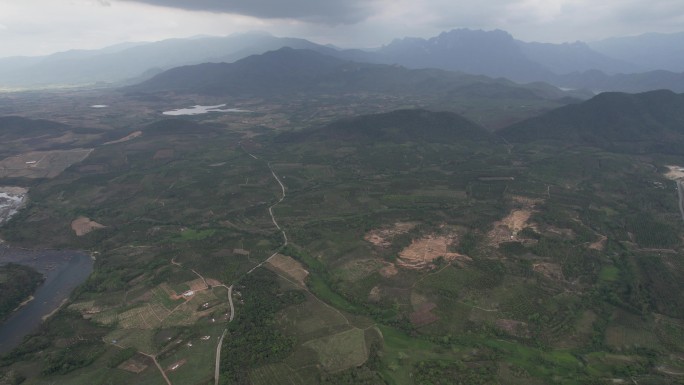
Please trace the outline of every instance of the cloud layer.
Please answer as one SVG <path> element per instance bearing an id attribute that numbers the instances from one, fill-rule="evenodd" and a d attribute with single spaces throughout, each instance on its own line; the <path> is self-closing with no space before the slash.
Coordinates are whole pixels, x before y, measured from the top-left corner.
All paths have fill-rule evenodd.
<path id="1" fill-rule="evenodd" d="M 258 18 L 273 19 L 291 19 L 317 23 L 332 24 L 353 24 L 365 19 L 373 13 L 372 5 L 373 1 L 364 0 L 236 0 L 122 0 L 120 1 L 131 1 L 158 6 L 170 7 L 193 11 L 203 11 L 236 14 Z"/>
<path id="2" fill-rule="evenodd" d="M 126 41 L 149 41 L 197 35 L 226 35 L 254 30 L 266 31 L 279 36 L 301 37 L 320 43 L 330 43 L 345 47 L 371 47 L 389 43 L 393 38 L 412 37 L 430 37 L 455 28 L 501 29 L 524 41 L 558 42 L 579 40 L 590 41 L 613 36 L 635 35 L 650 32 L 678 32 L 684 30 L 684 0 L 435 0 L 62 0 L 0 0 L 0 56 L 45 54 L 70 49 L 98 48 Z"/>

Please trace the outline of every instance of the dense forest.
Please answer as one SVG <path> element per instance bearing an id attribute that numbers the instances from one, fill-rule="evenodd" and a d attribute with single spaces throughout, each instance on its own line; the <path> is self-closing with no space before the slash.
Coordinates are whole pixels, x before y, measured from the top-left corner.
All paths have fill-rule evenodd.
<path id="1" fill-rule="evenodd" d="M 3 294 L 0 297 L 0 319 L 4 318 L 14 310 L 19 304 L 30 296 L 43 281 L 43 276 L 32 268 L 12 263 L 0 267 L 0 292 Z"/>

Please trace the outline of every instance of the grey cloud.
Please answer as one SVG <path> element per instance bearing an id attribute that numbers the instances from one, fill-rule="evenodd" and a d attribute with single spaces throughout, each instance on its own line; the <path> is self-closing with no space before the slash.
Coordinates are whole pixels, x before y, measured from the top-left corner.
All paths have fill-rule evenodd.
<path id="1" fill-rule="evenodd" d="M 290 19 L 327 24 L 353 24 L 364 20 L 373 13 L 372 1 L 364 0 L 234 0 L 120 0 L 196 11 L 206 11 L 220 13 L 228 13 L 270 19 Z"/>
<path id="2" fill-rule="evenodd" d="M 617 18 L 626 23 L 652 23 L 662 21 L 664 22 L 669 20 L 682 18 L 684 15 L 684 3 L 680 0 L 663 0 L 659 2 L 653 2 L 646 5 L 637 1 L 628 1 L 622 4 L 617 5 L 615 14 Z"/>

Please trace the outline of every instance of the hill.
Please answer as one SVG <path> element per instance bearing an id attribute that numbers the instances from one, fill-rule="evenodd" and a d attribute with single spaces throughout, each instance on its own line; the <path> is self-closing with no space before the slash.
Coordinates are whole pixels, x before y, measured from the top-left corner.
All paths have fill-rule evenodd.
<path id="1" fill-rule="evenodd" d="M 583 103 L 565 106 L 537 117 L 515 124 L 498 132 L 511 142 L 551 141 L 612 148 L 627 151 L 660 151 L 682 153 L 678 146 L 684 142 L 684 95 L 664 90 L 636 94 L 616 93 L 603 93 Z"/>
<path id="2" fill-rule="evenodd" d="M 458 114 L 447 112 L 435 112 L 424 110 L 399 110 L 391 112 L 355 117 L 334 122 L 322 127 L 291 133 L 284 133 L 275 140 L 282 143 L 309 142 L 324 142 L 331 141 L 337 143 L 343 142 L 366 143 L 399 143 L 420 142 L 443 143 L 455 143 L 469 141 L 491 141 L 495 139 L 488 131 Z"/>
<path id="3" fill-rule="evenodd" d="M 309 50 L 295 50 L 288 47 L 260 55 L 254 55 L 233 63 L 202 64 L 171 69 L 137 85 L 125 88 L 129 92 L 164 92 L 197 93 L 242 96 L 267 96 L 290 95 L 299 93 L 318 94 L 352 92 L 369 92 L 431 95 L 460 94 L 485 97 L 507 97 L 535 99 L 558 99 L 569 95 L 551 86 L 536 84 L 523 86 L 504 79 L 497 79 L 439 70 L 411 70 L 400 66 L 351 62 Z"/>
<path id="4" fill-rule="evenodd" d="M 295 48 L 316 49 L 326 53 L 334 50 L 302 39 L 276 37 L 263 33 L 248 33 L 221 37 L 204 37 L 181 39 L 171 39 L 149 43 L 134 43 L 122 44 L 97 50 L 78 50 L 58 53 L 42 57 L 20 57 L 0 59 L 0 85 L 12 87 L 31 87 L 55 84 L 90 84 L 100 82 L 119 82 L 139 78 L 145 74 L 172 68 L 178 66 L 211 62 L 231 62 L 253 54 L 257 54 L 287 46 Z"/>

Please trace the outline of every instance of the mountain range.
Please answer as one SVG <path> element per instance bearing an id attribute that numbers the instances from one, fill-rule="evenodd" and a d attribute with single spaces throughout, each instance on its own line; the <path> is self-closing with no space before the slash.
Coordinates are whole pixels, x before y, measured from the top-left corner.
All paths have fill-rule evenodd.
<path id="1" fill-rule="evenodd" d="M 143 92 L 147 93 L 162 92 L 191 93 L 248 97 L 255 96 L 263 97 L 286 96 L 290 97 L 299 94 L 343 94 L 349 92 L 364 92 L 418 95 L 433 97 L 464 95 L 472 97 L 530 99 L 558 99 L 572 95 L 551 86 L 542 84 L 520 85 L 505 79 L 494 79 L 457 72 L 432 69 L 410 69 L 394 65 L 361 63 L 337 58 L 310 50 L 282 48 L 259 55 L 253 55 L 232 63 L 208 63 L 179 67 L 166 71 L 138 84 L 124 88 L 127 92 Z"/>
<path id="2" fill-rule="evenodd" d="M 251 33 L 221 37 L 199 37 L 184 39 L 173 39 L 150 43 L 125 43 L 99 50 L 63 52 L 43 57 L 20 57 L 0 59 L 0 87 L 33 87 L 58 84 L 135 83 L 173 67 L 204 63 L 233 62 L 248 56 L 286 47 L 311 50 L 345 60 L 381 64 L 396 64 L 412 69 L 432 68 L 495 77 L 504 77 L 517 82 L 543 81 L 561 87 L 590 89 L 594 91 L 623 91 L 634 92 L 665 88 L 680 92 L 684 91 L 684 81 L 681 74 L 684 69 L 683 34 L 655 34 L 585 43 L 580 42 L 557 44 L 523 42 L 500 30 L 488 31 L 456 29 L 429 39 L 415 38 L 396 39 L 389 44 L 373 50 L 348 49 L 344 50 L 318 44 L 303 39 L 275 37 L 264 33 Z"/>

